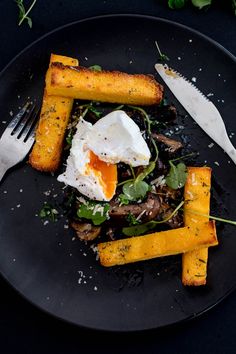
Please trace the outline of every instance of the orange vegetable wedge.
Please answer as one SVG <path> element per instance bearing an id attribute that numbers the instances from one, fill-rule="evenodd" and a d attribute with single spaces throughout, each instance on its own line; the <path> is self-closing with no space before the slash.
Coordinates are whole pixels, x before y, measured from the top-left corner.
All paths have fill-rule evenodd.
<path id="1" fill-rule="evenodd" d="M 218 244 L 214 221 L 213 221 L 203 223 L 197 227 L 190 228 L 188 226 L 176 229 L 148 234 L 147 235 L 128 238 L 98 244 L 98 251 L 101 264 L 107 267 L 146 260 L 153 258 L 178 254 L 191 251 L 192 250 L 204 247 L 214 246 Z"/>
<path id="2" fill-rule="evenodd" d="M 59 62 L 68 65 L 78 65 L 77 59 L 53 54 L 51 54 L 50 63 L 46 76 L 46 86 L 44 92 L 43 100 L 39 122 L 36 133 L 36 140 L 29 158 L 29 161 L 33 168 L 42 171 L 54 172 L 58 167 L 60 163 L 63 143 L 66 130 L 70 116 L 73 103 L 73 99 L 59 96 L 50 96 L 48 93 L 48 84 L 50 79 L 51 73 L 50 65 L 54 62 Z"/>
<path id="3" fill-rule="evenodd" d="M 201 225 L 209 220 L 209 218 L 201 215 L 194 214 L 194 211 L 202 214 L 209 215 L 210 207 L 210 198 L 211 176 L 211 169 L 208 167 L 189 167 L 187 180 L 185 185 L 184 196 L 185 200 L 184 209 L 184 225 L 191 227 L 201 227 Z M 184 285 L 195 286 L 206 285 L 208 253 L 208 248 L 202 248 L 200 249 L 185 253 L 182 258 L 182 281 Z M 193 213 L 190 213 L 192 209 Z"/>

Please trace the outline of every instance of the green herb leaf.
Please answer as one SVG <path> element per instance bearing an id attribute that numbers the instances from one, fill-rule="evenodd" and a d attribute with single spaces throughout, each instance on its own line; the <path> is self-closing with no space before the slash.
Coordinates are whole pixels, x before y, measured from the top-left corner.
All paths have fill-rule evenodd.
<path id="1" fill-rule="evenodd" d="M 58 213 L 58 211 L 49 204 L 48 203 L 44 203 L 44 204 L 43 208 L 39 211 L 39 217 L 43 219 L 46 218 L 47 218 L 54 222 L 55 220 L 56 222 L 56 217 Z"/>
<path id="2" fill-rule="evenodd" d="M 168 6 L 172 9 L 179 9 L 185 6 L 187 2 L 187 0 L 168 0 Z"/>
<path id="3" fill-rule="evenodd" d="M 169 187 L 173 189 L 177 189 L 182 188 L 185 184 L 187 176 L 187 174 L 186 165 L 182 162 L 178 163 L 176 167 L 171 160 L 170 162 L 169 160 L 170 168 L 170 170 L 166 178 L 166 183 Z"/>
<path id="4" fill-rule="evenodd" d="M 134 172 L 131 166 L 131 171 L 133 175 L 134 178 L 130 180 L 123 182 L 122 181 L 123 186 L 122 191 L 123 189 L 123 194 L 120 195 L 120 198 L 122 198 L 122 204 L 128 204 L 129 201 L 136 201 L 144 198 L 149 190 L 150 190 L 150 186 L 144 181 L 143 180 L 155 169 L 156 163 L 152 160 L 149 165 L 136 177 L 135 178 Z"/>
<path id="5" fill-rule="evenodd" d="M 99 225 L 101 224 L 109 218 L 108 212 L 109 212 L 110 207 L 108 203 L 98 203 L 90 201 L 89 201 L 84 204 L 81 204 L 77 211 L 77 215 L 79 218 L 83 218 L 88 219 L 92 221 L 94 225 Z"/>
<path id="6" fill-rule="evenodd" d="M 95 65 L 91 66 L 88 68 L 94 71 L 100 71 L 98 72 L 102 71 L 102 67 L 99 65 Z"/>
<path id="7" fill-rule="evenodd" d="M 212 1 L 213 0 L 192 0 L 192 4 L 196 7 L 198 7 L 200 9 L 205 8 L 203 7 L 207 6 L 211 5 Z"/>
<path id="8" fill-rule="evenodd" d="M 125 194 L 120 194 L 118 198 L 119 198 L 120 204 L 121 205 L 128 205 L 130 201 Z"/>
<path id="9" fill-rule="evenodd" d="M 156 223 L 155 221 L 151 221 L 143 224 L 126 227 L 122 228 L 122 231 L 124 235 L 129 236 L 136 236 L 144 234 L 148 231 L 156 227 Z"/>
<path id="10" fill-rule="evenodd" d="M 146 195 L 146 194 L 150 189 L 149 185 L 144 181 L 140 181 L 136 182 L 137 181 L 132 181 L 124 184 L 122 189 L 123 191 L 123 193 L 129 201 L 136 201 L 141 199 L 142 200 Z"/>
<path id="11" fill-rule="evenodd" d="M 15 0 L 19 10 L 19 21 L 18 25 L 20 26 L 23 22 L 25 20 L 26 20 L 30 28 L 32 28 L 32 21 L 30 17 L 28 16 L 31 11 L 36 3 L 37 0 L 34 0 L 27 11 L 25 9 L 24 5 L 24 1 L 22 0 Z"/>
<path id="12" fill-rule="evenodd" d="M 127 217 L 126 218 L 126 219 L 129 223 L 129 225 L 136 225 L 140 224 L 140 221 L 136 219 L 136 217 L 131 213 L 129 213 Z"/>

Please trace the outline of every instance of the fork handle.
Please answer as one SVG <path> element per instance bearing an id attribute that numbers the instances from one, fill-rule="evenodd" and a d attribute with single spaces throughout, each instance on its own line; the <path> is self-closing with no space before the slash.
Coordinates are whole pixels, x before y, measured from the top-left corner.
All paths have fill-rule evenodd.
<path id="1" fill-rule="evenodd" d="M 4 160 L 0 159 L 0 183 L 2 179 L 6 172 L 9 168 L 9 167 Z"/>

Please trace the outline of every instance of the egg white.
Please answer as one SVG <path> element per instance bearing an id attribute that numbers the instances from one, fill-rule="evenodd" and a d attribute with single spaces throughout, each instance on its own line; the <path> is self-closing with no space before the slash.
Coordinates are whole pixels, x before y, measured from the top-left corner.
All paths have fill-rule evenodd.
<path id="1" fill-rule="evenodd" d="M 87 137 L 92 125 L 91 123 L 87 122 L 83 119 L 81 119 L 77 125 L 77 130 L 73 138 L 69 156 L 67 160 L 67 164 L 66 171 L 62 174 L 58 176 L 58 181 L 62 182 L 75 188 L 82 194 L 86 196 L 91 199 L 101 201 L 108 201 L 105 195 L 103 188 L 100 184 L 99 178 L 95 175 L 91 168 L 89 171 L 89 175 L 87 175 L 88 170 L 87 165 L 90 161 L 89 154 L 89 149 L 87 145 Z"/>
<path id="2" fill-rule="evenodd" d="M 100 159 L 108 163 L 117 164 L 115 163 L 123 162 L 134 167 L 144 165 L 148 165 L 151 155 L 150 151 L 143 137 L 137 124 L 122 110 L 118 110 L 110 113 L 96 122 L 91 128 L 88 134 L 88 146 Z"/>
<path id="3" fill-rule="evenodd" d="M 104 187 L 101 183 L 99 178 L 90 167 L 88 171 L 88 165 L 90 161 L 90 151 L 100 158 L 99 159 L 108 163 L 115 164 L 119 162 L 123 162 L 134 166 L 147 165 L 150 159 L 151 153 L 141 133 L 139 128 L 129 116 L 123 111 L 115 111 L 102 118 L 93 125 L 81 118 L 78 123 L 76 132 L 73 138 L 69 158 L 68 156 L 66 171 L 62 174 L 58 176 L 58 181 L 62 182 L 75 188 L 82 194 L 93 200 L 103 201 L 107 201 L 111 200 L 113 196 L 108 199 L 105 194 Z"/>

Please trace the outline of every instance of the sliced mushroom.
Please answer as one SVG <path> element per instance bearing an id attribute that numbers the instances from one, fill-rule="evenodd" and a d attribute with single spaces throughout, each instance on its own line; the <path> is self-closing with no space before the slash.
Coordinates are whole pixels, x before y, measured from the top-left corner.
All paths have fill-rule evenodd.
<path id="1" fill-rule="evenodd" d="M 124 205 L 120 206 L 117 202 L 111 202 L 111 206 L 109 214 L 111 218 L 118 219 L 122 219 L 128 216 L 130 213 L 136 217 L 140 217 L 144 221 L 155 219 L 158 214 L 159 214 L 160 210 L 160 201 L 158 196 L 151 193 L 149 193 L 148 197 L 145 203 Z"/>
<path id="2" fill-rule="evenodd" d="M 101 229 L 101 227 L 99 226 L 95 226 L 89 223 L 81 223 L 73 221 L 71 224 L 71 226 L 76 232 L 76 233 L 80 240 L 87 241 L 91 241 L 95 239 L 95 238 L 99 236 Z"/>
<path id="3" fill-rule="evenodd" d="M 174 153 L 178 150 L 183 147 L 182 143 L 173 139 L 171 139 L 162 134 L 158 134 L 154 133 L 152 135 L 157 141 L 162 143 L 168 147 L 170 152 L 173 153 Z"/>

